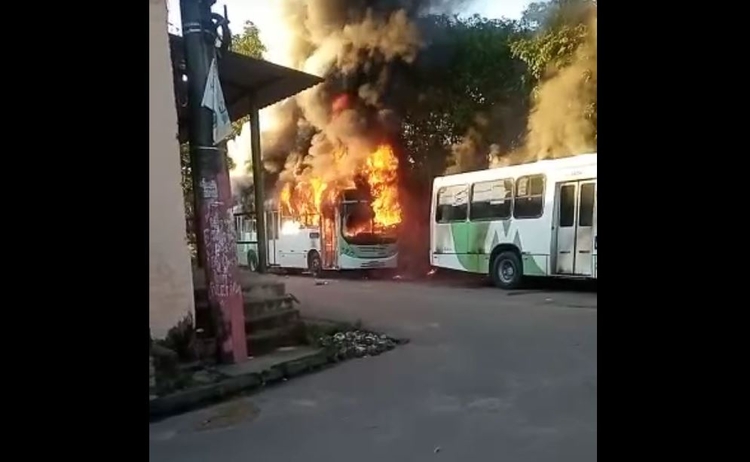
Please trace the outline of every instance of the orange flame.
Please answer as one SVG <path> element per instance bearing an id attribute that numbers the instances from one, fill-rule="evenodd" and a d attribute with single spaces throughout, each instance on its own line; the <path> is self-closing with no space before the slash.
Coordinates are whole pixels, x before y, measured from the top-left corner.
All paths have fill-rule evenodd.
<path id="1" fill-rule="evenodd" d="M 397 177 L 398 169 L 398 161 L 389 145 L 381 145 L 368 157 L 365 170 L 373 198 L 371 206 L 375 215 L 374 220 L 376 226 L 385 227 L 393 226 L 401 222 L 401 209 L 398 199 Z"/>
<path id="2" fill-rule="evenodd" d="M 373 232 L 381 232 L 400 223 L 402 212 L 399 202 L 397 181 L 398 177 L 398 161 L 390 145 L 382 144 L 368 156 L 359 173 L 364 176 L 370 188 L 372 199 L 371 206 L 373 210 Z M 286 183 L 280 192 L 279 199 L 282 213 L 305 225 L 318 225 L 322 213 L 323 204 L 334 200 L 342 188 L 340 184 L 326 183 L 320 177 L 300 177 L 295 184 Z M 333 153 L 337 160 L 346 155 L 345 149 Z M 347 234 L 357 234 L 358 230 L 348 230 Z"/>

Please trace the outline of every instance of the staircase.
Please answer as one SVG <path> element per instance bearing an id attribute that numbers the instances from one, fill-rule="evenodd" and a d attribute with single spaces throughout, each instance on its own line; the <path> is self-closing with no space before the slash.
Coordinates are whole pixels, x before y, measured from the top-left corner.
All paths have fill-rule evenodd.
<path id="1" fill-rule="evenodd" d="M 296 300 L 293 295 L 285 293 L 285 284 L 277 281 L 257 281 L 247 286 L 243 285 L 244 308 L 248 350 L 251 355 L 255 356 L 270 352 L 280 347 L 298 345 L 301 339 L 302 327 L 299 316 L 299 311 L 294 306 Z"/>
<path id="2" fill-rule="evenodd" d="M 294 296 L 286 293 L 285 285 L 277 276 L 263 275 L 242 271 L 240 279 L 243 295 L 248 354 L 253 357 L 272 352 L 280 347 L 300 345 L 303 334 L 303 328 L 298 310 L 294 306 L 297 302 Z M 208 302 L 208 295 L 203 278 L 202 271 L 194 269 L 195 304 L 197 336 L 204 349 L 215 351 L 215 332 Z"/>

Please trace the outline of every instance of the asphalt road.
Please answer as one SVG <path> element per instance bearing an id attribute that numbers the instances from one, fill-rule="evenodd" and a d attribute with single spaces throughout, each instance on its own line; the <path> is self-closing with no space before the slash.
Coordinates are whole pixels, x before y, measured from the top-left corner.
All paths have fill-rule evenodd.
<path id="1" fill-rule="evenodd" d="M 405 461 L 528 461 L 583 462 L 596 461 L 597 337 L 596 293 L 592 291 L 560 290 L 510 292 L 466 285 L 441 286 L 403 282 L 335 280 L 319 286 L 309 277 L 286 277 L 287 289 L 301 300 L 303 315 L 342 320 L 362 320 L 366 326 L 412 340 L 409 344 L 376 357 L 353 360 L 315 374 L 301 377 L 255 395 L 176 417 L 150 425 L 150 457 L 156 462 L 227 461 Z"/>

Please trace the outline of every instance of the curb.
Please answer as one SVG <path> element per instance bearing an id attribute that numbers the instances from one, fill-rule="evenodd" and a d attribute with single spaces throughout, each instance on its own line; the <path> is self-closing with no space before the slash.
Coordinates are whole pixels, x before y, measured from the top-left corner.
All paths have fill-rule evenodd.
<path id="1" fill-rule="evenodd" d="M 332 353 L 321 349 L 304 357 L 282 362 L 261 371 L 249 373 L 225 379 L 218 383 L 200 386 L 177 392 L 161 397 L 150 399 L 149 408 L 149 418 L 150 422 L 199 408 L 243 392 L 256 390 L 276 382 L 316 370 L 329 364 L 336 362 Z"/>

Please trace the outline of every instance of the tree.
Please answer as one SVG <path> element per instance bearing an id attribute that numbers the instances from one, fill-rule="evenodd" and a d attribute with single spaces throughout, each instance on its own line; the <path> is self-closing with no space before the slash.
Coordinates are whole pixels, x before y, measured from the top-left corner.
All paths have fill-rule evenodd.
<path id="1" fill-rule="evenodd" d="M 231 48 L 232 51 L 246 56 L 258 59 L 263 59 L 263 54 L 267 49 L 260 39 L 259 30 L 257 26 L 250 21 L 245 21 L 242 34 L 233 34 Z M 232 137 L 240 135 L 242 126 L 249 120 L 249 116 L 245 116 L 232 123 L 233 133 Z"/>
<path id="2" fill-rule="evenodd" d="M 244 23 L 243 32 L 240 34 L 233 34 L 232 39 L 231 50 L 234 52 L 258 59 L 263 59 L 263 53 L 267 51 L 267 49 L 260 39 L 259 30 L 257 26 L 249 20 Z"/>
<path id="3" fill-rule="evenodd" d="M 551 0 L 544 2 L 532 2 L 523 13 L 521 23 L 533 35 L 515 41 L 511 46 L 513 56 L 519 58 L 527 65 L 536 85 L 544 78 L 546 73 L 561 69 L 571 64 L 577 50 L 585 43 L 589 36 L 589 20 L 596 10 L 596 2 L 592 0 Z"/>
<path id="4" fill-rule="evenodd" d="M 571 63 L 575 52 L 588 36 L 588 27 L 584 24 L 569 25 L 565 24 L 553 29 L 544 31 L 532 38 L 518 40 L 512 44 L 511 48 L 514 56 L 525 62 L 531 75 L 537 83 L 545 77 L 545 73 L 566 67 Z"/>
<path id="5" fill-rule="evenodd" d="M 464 168 L 486 167 L 490 145 L 496 143 L 512 146 L 523 132 L 529 88 L 525 64 L 511 53 L 510 44 L 527 34 L 516 21 L 489 19 L 476 15 L 468 18 L 441 15 L 430 17 L 422 27 L 429 45 L 421 51 L 412 69 L 409 89 L 399 110 L 403 117 L 402 142 L 405 152 L 400 158 L 407 160 L 401 171 L 402 191 L 406 192 L 401 198 L 405 221 L 402 226 L 411 230 L 400 237 L 399 261 L 406 271 L 424 272 L 428 263 L 423 257 L 428 253 L 430 213 L 430 190 L 433 177 L 444 174 L 448 165 L 460 165 Z"/>
<path id="6" fill-rule="evenodd" d="M 564 25 L 568 25 L 580 22 L 586 17 L 591 7 L 596 7 L 596 0 L 546 0 L 529 4 L 522 14 L 521 25 L 526 28 L 532 30 L 554 30 L 559 28 Z"/>
<path id="7" fill-rule="evenodd" d="M 532 4 L 524 15 L 526 25 L 533 35 L 516 41 L 510 46 L 514 56 L 526 63 L 533 82 L 532 100 L 533 106 L 526 138 L 527 152 L 520 154 L 541 157 L 566 155 L 596 147 L 597 103 L 596 94 L 597 74 L 596 17 L 596 2 L 589 0 L 553 0 L 543 4 Z"/>
<path id="8" fill-rule="evenodd" d="M 414 100 L 404 111 L 404 143 L 412 161 L 412 171 L 417 175 L 424 176 L 426 181 L 445 171 L 446 163 L 455 162 L 456 153 L 450 148 L 459 143 L 470 130 L 478 141 L 467 157 L 487 156 L 479 152 L 489 149 L 489 139 L 501 140 L 507 146 L 511 146 L 522 132 L 528 89 L 524 63 L 512 55 L 510 44 L 525 34 L 517 21 L 484 18 L 477 15 L 468 18 L 433 16 L 433 34 L 437 37 L 432 46 L 423 51 L 423 59 L 428 61 L 417 74 L 415 88 L 419 89 Z M 432 53 L 449 57 L 436 66 L 430 61 Z"/>

